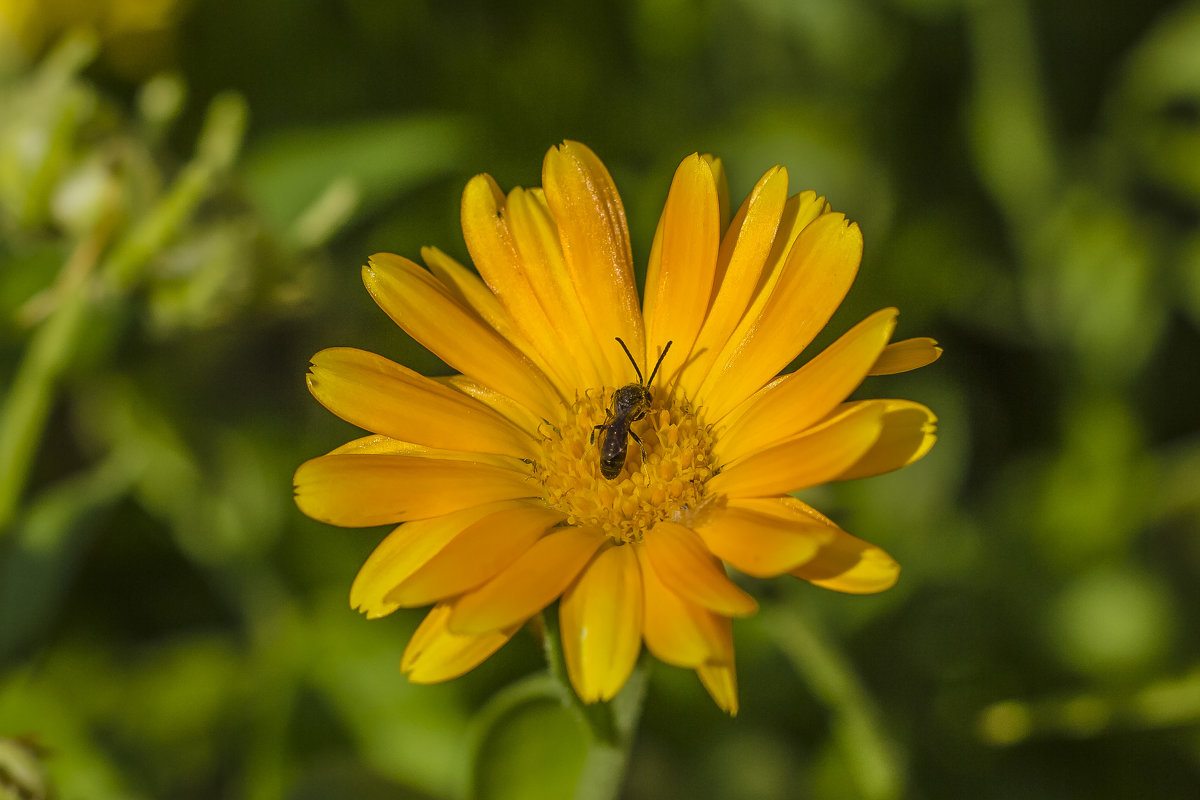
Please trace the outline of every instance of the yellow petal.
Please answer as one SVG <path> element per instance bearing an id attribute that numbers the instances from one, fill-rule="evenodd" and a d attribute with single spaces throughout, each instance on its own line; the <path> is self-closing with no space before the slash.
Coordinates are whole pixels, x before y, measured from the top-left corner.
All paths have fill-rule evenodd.
<path id="1" fill-rule="evenodd" d="M 852 594 L 868 594 L 880 592 L 890 588 L 896 583 L 900 570 L 899 564 L 882 549 L 839 530 L 833 539 L 822 547 L 816 556 L 806 564 L 791 571 L 792 575 L 827 589 Z"/>
<path id="2" fill-rule="evenodd" d="M 714 421 L 718 420 L 761 387 L 789 364 L 823 327 L 844 298 L 856 274 L 862 251 L 862 239 L 857 225 L 847 222 L 842 214 L 825 214 L 804 228 L 793 245 L 778 279 L 770 289 L 760 292 L 726 344 L 701 386 L 699 397 Z"/>
<path id="3" fill-rule="evenodd" d="M 647 273 L 644 309 L 648 341 L 652 348 L 664 346 L 669 340 L 674 343 L 660 370 L 663 385 L 668 385 L 675 373 L 687 360 L 710 303 L 720 237 L 720 210 L 716 185 L 709 164 L 696 153 L 683 160 L 675 173 L 660 222 Z"/>
<path id="4" fill-rule="evenodd" d="M 803 230 L 821 215 L 829 212 L 829 206 L 824 197 L 810 190 L 790 196 L 785 204 L 776 235 L 759 283 L 759 295 L 772 291 L 784 270 L 790 253 L 795 241 Z"/>
<path id="5" fill-rule="evenodd" d="M 691 354 L 681 373 L 679 385 L 689 397 L 695 397 L 702 381 L 743 315 L 758 286 L 766 260 L 772 249 L 787 199 L 787 171 L 777 166 L 764 175 L 749 194 L 721 241 L 714 280 L 717 290 Z"/>
<path id="6" fill-rule="evenodd" d="M 644 588 L 644 639 L 649 650 L 658 658 L 666 663 L 687 668 L 694 668 L 711 661 L 732 659 L 732 650 L 725 645 L 732 642 L 727 631 L 731 621 L 683 598 L 664 584 L 649 563 L 643 547 L 634 544 L 641 566 Z"/>
<path id="7" fill-rule="evenodd" d="M 727 175 L 722 159 L 709 154 L 705 154 L 701 156 L 708 165 L 712 173 L 716 187 L 720 210 L 719 222 L 721 230 L 727 229 L 729 222 L 729 189 Z"/>
<path id="8" fill-rule="evenodd" d="M 506 207 L 508 224 L 532 289 L 549 320 L 550 328 L 542 334 L 551 337 L 566 349 L 583 382 L 579 388 L 603 385 L 608 357 L 598 351 L 593 331 L 588 322 L 586 303 L 590 294 L 590 287 L 580 287 L 573 283 L 562 252 L 557 225 L 541 189 L 515 190 L 508 197 Z"/>
<path id="9" fill-rule="evenodd" d="M 506 395 L 463 375 L 455 375 L 433 379 L 483 404 L 522 430 L 538 439 L 542 438 L 541 427 L 546 424 L 544 419 Z"/>
<path id="10" fill-rule="evenodd" d="M 516 625 L 506 629 L 473 636 L 456 634 L 447 630 L 446 624 L 450 611 L 449 605 L 441 604 L 433 608 L 413 635 L 402 657 L 401 670 L 411 682 L 423 684 L 445 681 L 462 675 L 480 664 L 507 642 L 520 626 Z"/>
<path id="11" fill-rule="evenodd" d="M 574 284 L 588 292 L 584 308 L 594 336 L 592 340 L 603 343 L 620 336 L 635 355 L 647 352 L 624 208 L 610 174 L 591 150 L 578 142 L 568 141 L 548 151 L 543 164 L 543 184 L 546 200 L 557 222 L 564 259 Z M 628 363 L 619 348 L 611 347 L 603 350 L 607 366 L 604 384 L 619 385 L 628 370 Z"/>
<path id="12" fill-rule="evenodd" d="M 863 405 L 850 408 L 802 434 L 753 454 L 725 468 L 708 482 L 709 488 L 714 492 L 732 497 L 762 497 L 785 494 L 818 485 L 836 479 L 857 462 L 872 446 L 880 436 L 884 409 L 879 405 Z"/>
<path id="13" fill-rule="evenodd" d="M 478 275 L 439 249 L 432 247 L 423 247 L 421 251 L 422 259 L 431 272 L 454 299 L 464 306 L 472 310 L 497 333 L 523 353 L 528 353 L 533 347 L 499 300 Z"/>
<path id="14" fill-rule="evenodd" d="M 385 599 L 389 592 L 434 557 L 462 531 L 501 508 L 511 507 L 514 503 L 507 502 L 499 504 L 488 504 L 429 519 L 405 523 L 392 531 L 374 550 L 360 569 L 350 589 L 350 607 L 364 612 L 368 618 L 377 618 L 389 614 L 401 606 L 397 603 Z"/>
<path id="15" fill-rule="evenodd" d="M 385 600 L 403 607 L 418 607 L 460 594 L 484 583 L 515 561 L 553 526 L 565 519 L 565 515 L 538 503 L 518 502 L 504 506 L 466 528 L 422 566 L 397 585 L 386 595 Z"/>
<path id="16" fill-rule="evenodd" d="M 307 380 L 310 391 L 326 408 L 352 424 L 397 439 L 438 448 L 508 454 L 518 457 L 533 458 L 536 448 L 532 439 L 481 403 L 378 355 L 351 348 L 329 348 L 314 355 Z"/>
<path id="17" fill-rule="evenodd" d="M 586 703 L 609 700 L 618 693 L 630 675 L 640 650 L 643 618 L 643 595 L 642 580 L 636 556 L 631 546 L 612 546 L 599 553 L 564 595 L 560 605 L 560 625 L 565 659 L 571 683 L 580 699 Z"/>
<path id="18" fill-rule="evenodd" d="M 696 526 L 696 532 L 715 555 L 743 573 L 760 578 L 773 577 L 789 571 L 805 563 L 815 556 L 822 544 L 834 536 L 829 526 L 806 515 L 794 513 L 773 498 L 757 500 L 731 500 L 725 508 L 712 513 L 704 523 Z"/>
<path id="19" fill-rule="evenodd" d="M 511 471 L 526 472 L 522 460 L 513 456 L 489 453 L 441 449 L 395 439 L 377 434 L 363 437 L 346 443 L 336 448 L 325 455 L 395 455 L 440 460 L 472 462 Z"/>
<path id="20" fill-rule="evenodd" d="M 347 527 L 364 527 L 432 517 L 495 501 L 536 496 L 537 490 L 528 475 L 478 462 L 379 454 L 334 454 L 311 459 L 300 466 L 295 475 L 295 500 L 301 511 L 319 521 Z"/>
<path id="21" fill-rule="evenodd" d="M 729 426 L 717 439 L 713 449 L 719 463 L 728 463 L 745 455 L 801 433 L 828 415 L 861 383 L 891 334 L 897 314 L 896 309 L 888 308 L 877 312 L 861 322 L 801 368 L 772 382 L 743 403 L 725 418 Z"/>
<path id="22" fill-rule="evenodd" d="M 549 417 L 557 408 L 557 395 L 541 373 L 532 363 L 487 325 L 474 312 L 460 304 L 441 283 L 428 272 L 407 259 L 385 253 L 373 255 L 363 271 L 364 283 L 380 307 L 407 333 L 456 370 L 508 395 L 544 417 Z"/>
<path id="23" fill-rule="evenodd" d="M 507 311 L 506 315 L 522 333 L 522 341 L 530 343 L 524 353 L 550 375 L 558 386 L 568 392 L 586 385 L 567 341 L 573 338 L 558 328 L 549 314 L 550 310 L 536 292 L 531 282 L 531 275 L 545 273 L 547 254 L 538 250 L 536 240 L 523 242 L 528 254 L 523 252 L 510 226 L 508 202 L 490 175 L 478 175 L 468 183 L 462 198 L 462 224 L 465 240 L 473 262 L 492 293 Z M 525 193 L 523 189 L 514 189 L 511 196 L 516 205 Z"/>
<path id="24" fill-rule="evenodd" d="M 454 602 L 449 627 L 456 632 L 476 634 L 522 622 L 535 614 L 561 595 L 607 539 L 602 532 L 594 528 L 565 527 L 554 531 L 542 538 L 491 580 L 476 589 L 465 594 Z"/>
<path id="25" fill-rule="evenodd" d="M 732 582 L 699 536 L 689 528 L 674 522 L 664 521 L 657 524 L 644 536 L 643 547 L 647 558 L 657 575 L 666 586 L 684 598 L 722 615 L 739 617 L 752 615 L 758 608 L 756 600 Z"/>
<path id="26" fill-rule="evenodd" d="M 923 367 L 936 361 L 943 352 L 934 339 L 926 337 L 920 337 L 902 340 L 889 344 L 883 351 L 869 372 L 871 376 L 902 373 Z"/>
<path id="27" fill-rule="evenodd" d="M 837 476 L 836 480 L 849 480 L 877 475 L 896 470 L 917 461 L 929 452 L 936 440 L 936 417 L 928 407 L 908 400 L 889 399 L 860 401 L 844 404 L 846 409 L 873 404 L 883 409 L 881 434 L 871 448 L 864 453 L 853 465 Z"/>
<path id="28" fill-rule="evenodd" d="M 719 708 L 732 716 L 736 716 L 738 712 L 738 703 L 736 671 L 732 661 L 726 664 L 708 664 L 698 667 L 696 671 L 703 685 Z"/>

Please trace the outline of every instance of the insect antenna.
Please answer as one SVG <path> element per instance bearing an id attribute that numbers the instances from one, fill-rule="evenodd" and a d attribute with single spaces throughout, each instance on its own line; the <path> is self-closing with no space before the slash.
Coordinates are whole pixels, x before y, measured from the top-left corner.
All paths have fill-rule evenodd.
<path id="1" fill-rule="evenodd" d="M 645 382 L 648 387 L 652 383 L 657 372 L 660 366 L 671 346 L 674 341 L 668 341 L 657 361 L 649 379 Z"/>
<path id="2" fill-rule="evenodd" d="M 620 344 L 633 366 L 638 377 L 639 383 L 642 383 L 642 375 L 639 368 L 630 351 L 623 341 L 620 337 L 615 337 L 616 341 Z"/>

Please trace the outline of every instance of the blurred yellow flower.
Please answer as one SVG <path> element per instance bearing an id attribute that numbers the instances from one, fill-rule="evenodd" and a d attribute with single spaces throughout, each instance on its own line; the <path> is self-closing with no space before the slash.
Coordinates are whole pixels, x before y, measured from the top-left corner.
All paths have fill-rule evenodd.
<path id="1" fill-rule="evenodd" d="M 757 602 L 726 575 L 725 564 L 756 578 L 790 574 L 843 593 L 873 593 L 893 586 L 900 568 L 884 551 L 854 537 L 789 493 L 824 483 L 890 472 L 922 457 L 934 443 L 934 415 L 922 405 L 899 399 L 845 401 L 866 376 L 917 368 L 941 354 L 929 338 L 888 344 L 898 313 L 889 307 L 868 317 L 794 373 L 776 377 L 824 327 L 854 280 L 863 248 L 859 228 L 810 191 L 788 197 L 786 170 L 776 167 L 763 176 L 729 223 L 722 162 L 707 156 L 687 156 L 675 174 L 650 254 L 644 301 L 639 303 L 623 206 L 607 169 L 587 147 L 569 141 L 546 154 L 542 188 L 502 191 L 488 174 L 470 180 L 462 200 L 465 241 L 479 276 L 435 248 L 421 252 L 427 269 L 394 254 L 377 254 L 362 271 L 376 303 L 406 332 L 461 374 L 433 380 L 367 351 L 337 347 L 314 355 L 307 385 L 323 406 L 372 434 L 303 464 L 295 475 L 296 501 L 303 512 L 323 522 L 350 527 L 401 523 L 368 558 L 351 588 L 351 604 L 375 619 L 402 607 L 434 606 L 408 644 L 401 667 L 413 682 L 441 682 L 473 669 L 555 599 L 569 679 L 584 702 L 612 699 L 631 673 L 643 643 L 663 662 L 694 669 L 719 707 L 736 714 L 737 696 L 731 618 L 754 614 Z M 661 357 L 648 408 L 613 400 L 618 388 L 647 379 Z M 610 479 L 601 471 L 601 447 L 621 471 Z"/>
<path id="2" fill-rule="evenodd" d="M 103 58 L 116 72 L 129 77 L 143 78 L 166 66 L 172 59 L 175 31 L 191 0 L 0 0 L 0 64 L 4 61 L 4 48 L 15 48 L 28 60 L 35 58 L 44 47 L 73 29 L 90 30 L 102 43 Z"/>

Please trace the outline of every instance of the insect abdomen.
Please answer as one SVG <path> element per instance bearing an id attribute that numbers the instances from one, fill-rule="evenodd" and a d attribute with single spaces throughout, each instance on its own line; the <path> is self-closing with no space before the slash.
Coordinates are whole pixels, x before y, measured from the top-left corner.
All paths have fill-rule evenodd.
<path id="1" fill-rule="evenodd" d="M 605 458 L 601 458 L 600 465 L 600 471 L 603 477 L 610 480 L 614 479 L 619 475 L 624 463 L 624 452 L 620 457 L 612 459 Z"/>
<path id="2" fill-rule="evenodd" d="M 603 431 L 603 438 L 600 449 L 600 470 L 603 477 L 610 480 L 617 477 L 624 465 L 627 453 L 628 433 L 628 425 L 625 420 L 620 418 L 608 424 Z"/>

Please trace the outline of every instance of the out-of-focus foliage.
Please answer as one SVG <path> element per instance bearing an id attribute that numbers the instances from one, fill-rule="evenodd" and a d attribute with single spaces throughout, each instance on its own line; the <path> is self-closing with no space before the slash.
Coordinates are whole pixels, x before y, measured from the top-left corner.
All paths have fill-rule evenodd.
<path id="1" fill-rule="evenodd" d="M 921 400 L 940 413 L 941 442 L 923 462 L 899 473 L 824 490 L 815 500 L 848 530 L 885 546 L 906 567 L 898 587 L 878 597 L 846 597 L 784 580 L 755 587 L 764 611 L 736 628 L 742 712 L 726 720 L 687 671 L 655 667 L 625 789 L 628 798 L 1190 797 L 1200 782 L 1200 98 L 1200 4 L 1188 1 L 853 0 L 841 2 L 627 0 L 597 5 L 253 0 L 139 4 L 0 1 L 0 794 L 73 798 L 455 797 L 482 785 L 496 798 L 522 763 L 578 764 L 570 719 L 521 679 L 545 668 L 534 636 L 518 637 L 476 672 L 443 686 L 409 686 L 396 667 L 417 618 L 403 612 L 369 624 L 347 608 L 348 583 L 380 534 L 327 528 L 302 517 L 290 501 L 294 465 L 349 438 L 351 431 L 308 399 L 302 380 L 308 356 L 327 345 L 360 345 L 435 374 L 443 369 L 377 312 L 359 283 L 358 266 L 377 249 L 411 255 L 431 243 L 463 258 L 457 195 L 470 175 L 489 170 L 503 186 L 536 184 L 544 150 L 564 137 L 586 141 L 609 165 L 621 187 L 643 263 L 674 165 L 695 149 L 722 156 L 737 200 L 774 163 L 862 224 L 867 245 L 861 277 L 829 336 L 883 304 L 901 308 L 900 336 L 935 335 L 947 355 L 922 372 L 873 380 L 866 390 Z"/>

